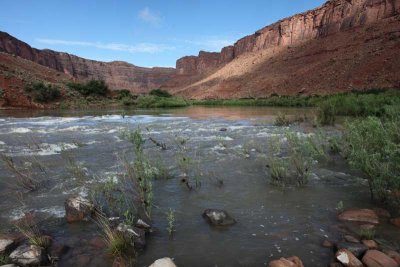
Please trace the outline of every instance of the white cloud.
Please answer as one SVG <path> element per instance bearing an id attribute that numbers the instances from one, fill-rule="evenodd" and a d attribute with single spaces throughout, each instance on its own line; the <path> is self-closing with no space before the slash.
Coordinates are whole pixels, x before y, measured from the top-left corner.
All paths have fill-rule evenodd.
<path id="1" fill-rule="evenodd" d="M 131 53 L 159 53 L 168 50 L 174 50 L 176 47 L 168 46 L 163 44 L 145 43 L 140 43 L 135 45 L 131 45 L 116 43 L 107 43 L 95 42 L 77 41 L 73 41 L 53 39 L 36 39 L 36 41 L 44 44 L 53 45 L 77 46 L 92 47 L 96 48 L 117 51 L 123 51 Z"/>
<path id="2" fill-rule="evenodd" d="M 154 26 L 159 26 L 161 22 L 161 17 L 157 14 L 150 10 L 150 8 L 146 7 L 144 9 L 139 12 L 138 17 L 143 21 L 151 24 Z"/>

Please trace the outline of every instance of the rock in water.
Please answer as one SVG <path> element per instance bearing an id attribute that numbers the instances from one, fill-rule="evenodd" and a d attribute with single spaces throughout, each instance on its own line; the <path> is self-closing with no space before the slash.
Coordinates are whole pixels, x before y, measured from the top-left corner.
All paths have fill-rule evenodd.
<path id="1" fill-rule="evenodd" d="M 368 249 L 368 248 L 365 244 L 355 243 L 342 242 L 338 242 L 336 246 L 338 250 L 345 249 L 349 251 L 356 256 L 356 257 L 361 258 L 363 255 Z"/>
<path id="2" fill-rule="evenodd" d="M 362 262 L 368 267 L 399 267 L 398 263 L 390 257 L 383 253 L 377 250 L 369 250 L 367 252 L 362 259 Z"/>
<path id="3" fill-rule="evenodd" d="M 347 210 L 338 215 L 339 220 L 365 223 L 374 224 L 379 224 L 379 218 L 377 214 L 372 210 L 368 209 L 355 209 L 351 210 Z"/>
<path id="4" fill-rule="evenodd" d="M 8 239 L 0 239 L 0 255 L 7 253 L 14 245 L 14 240 Z"/>
<path id="5" fill-rule="evenodd" d="M 19 265 L 26 266 L 38 266 L 42 264 L 45 258 L 44 256 L 44 249 L 38 246 L 34 245 L 21 245 L 15 250 L 10 254 L 10 259 L 15 263 Z"/>
<path id="6" fill-rule="evenodd" d="M 282 258 L 278 260 L 271 261 L 268 266 L 269 267 L 304 267 L 303 263 L 302 262 L 299 257 L 294 256 L 287 259 L 286 258 Z"/>
<path id="7" fill-rule="evenodd" d="M 227 226 L 235 224 L 236 222 L 227 212 L 223 210 L 213 209 L 208 209 L 203 212 L 203 217 L 207 219 L 210 224 L 217 226 Z"/>
<path id="8" fill-rule="evenodd" d="M 336 254 L 336 259 L 345 266 L 348 267 L 363 267 L 363 263 L 347 249 L 340 249 Z"/>
<path id="9" fill-rule="evenodd" d="M 157 260 L 151 265 L 148 267 L 177 267 L 171 258 L 164 258 Z"/>
<path id="10" fill-rule="evenodd" d="M 93 203 L 89 200 L 81 196 L 74 196 L 69 198 L 65 201 L 65 205 L 66 215 L 67 222 L 71 223 L 79 221 L 88 221 L 92 215 L 94 211 L 94 207 Z"/>
<path id="11" fill-rule="evenodd" d="M 117 231 L 121 233 L 126 240 L 134 247 L 137 249 L 142 249 L 144 248 L 146 244 L 145 235 L 145 231 L 142 229 L 135 227 L 130 226 L 122 223 L 120 223 L 117 228 Z"/>

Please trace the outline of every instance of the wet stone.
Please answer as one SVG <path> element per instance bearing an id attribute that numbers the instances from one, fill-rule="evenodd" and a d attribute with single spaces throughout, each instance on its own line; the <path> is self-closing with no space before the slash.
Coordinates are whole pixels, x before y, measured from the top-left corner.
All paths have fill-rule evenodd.
<path id="1" fill-rule="evenodd" d="M 336 255 L 336 259 L 345 266 L 348 267 L 363 267 L 363 265 L 361 261 L 350 251 L 346 249 L 341 249 L 337 251 Z"/>
<path id="2" fill-rule="evenodd" d="M 44 253 L 44 249 L 38 246 L 32 245 L 21 245 L 15 250 L 10 254 L 10 259 L 14 262 L 19 265 L 26 266 L 34 266 L 41 265 L 44 261 L 45 257 Z"/>
<path id="3" fill-rule="evenodd" d="M 14 245 L 15 244 L 14 240 L 8 239 L 0 239 L 0 255 L 3 254 L 4 254 L 10 251 Z"/>
<path id="4" fill-rule="evenodd" d="M 364 256 L 361 261 L 368 267 L 399 267 L 398 263 L 387 255 L 377 250 L 369 250 Z"/>
<path id="5" fill-rule="evenodd" d="M 360 240 L 353 236 L 349 235 L 345 235 L 344 238 L 347 242 L 354 243 L 360 243 Z"/>
<path id="6" fill-rule="evenodd" d="M 71 223 L 81 221 L 88 221 L 92 215 L 93 211 L 94 211 L 94 207 L 93 203 L 89 200 L 81 196 L 74 196 L 69 198 L 65 201 L 65 205 L 66 215 L 67 222 Z"/>
<path id="7" fill-rule="evenodd" d="M 223 210 L 213 209 L 208 209 L 203 212 L 203 216 L 211 225 L 218 226 L 225 226 L 234 225 L 236 222 L 227 212 Z"/>
<path id="8" fill-rule="evenodd" d="M 349 251 L 357 257 L 359 258 L 363 256 L 363 255 L 368 249 L 368 247 L 366 245 L 358 243 L 340 242 L 336 244 L 336 246 L 338 250 L 345 249 Z"/>
<path id="9" fill-rule="evenodd" d="M 145 235 L 145 231 L 136 227 L 134 227 L 121 223 L 120 223 L 117 228 L 116 230 L 121 233 L 126 240 L 135 248 L 138 249 L 142 249 L 144 248 L 146 244 Z"/>
<path id="10" fill-rule="evenodd" d="M 152 264 L 148 267 L 176 267 L 176 266 L 172 259 L 170 258 L 162 258 L 157 260 Z"/>

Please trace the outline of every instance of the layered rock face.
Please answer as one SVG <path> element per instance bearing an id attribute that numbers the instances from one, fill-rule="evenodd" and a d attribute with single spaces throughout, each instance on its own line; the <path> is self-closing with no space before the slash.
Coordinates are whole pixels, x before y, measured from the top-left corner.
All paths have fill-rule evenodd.
<path id="1" fill-rule="evenodd" d="M 48 50 L 38 50 L 4 32 L 0 32 L 0 51 L 17 56 L 64 73 L 81 80 L 98 79 L 105 80 L 111 89 L 127 89 L 133 92 L 140 93 L 144 93 L 157 88 L 171 77 L 176 71 L 172 68 L 144 68 L 123 62 L 116 61 L 108 63 L 85 59 L 65 53 Z"/>
<path id="2" fill-rule="evenodd" d="M 293 47 L 297 47 L 308 43 L 354 29 L 371 25 L 393 18 L 399 15 L 400 11 L 400 0 L 330 0 L 320 7 L 279 21 L 237 41 L 234 45 L 223 48 L 220 53 L 212 53 L 200 52 L 198 56 L 185 57 L 178 60 L 176 66 L 177 70 L 177 74 L 170 82 L 166 84 L 165 88 L 174 89 L 194 84 L 210 74 L 214 73 L 229 63 L 241 58 L 246 57 L 250 54 L 259 53 L 267 54 L 271 57 Z"/>

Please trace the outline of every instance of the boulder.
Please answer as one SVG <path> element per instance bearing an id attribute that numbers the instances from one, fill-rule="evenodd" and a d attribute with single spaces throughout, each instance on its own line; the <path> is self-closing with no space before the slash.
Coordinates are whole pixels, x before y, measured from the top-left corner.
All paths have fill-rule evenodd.
<path id="1" fill-rule="evenodd" d="M 298 257 L 294 256 L 287 259 L 286 258 L 282 258 L 278 260 L 271 261 L 268 266 L 269 267 L 304 267 L 303 263 L 302 262 Z"/>
<path id="2" fill-rule="evenodd" d="M 336 255 L 336 259 L 342 264 L 347 267 L 363 267 L 363 263 L 359 260 L 358 259 L 353 253 L 346 249 L 341 249 L 337 251 Z"/>
<path id="3" fill-rule="evenodd" d="M 13 264 L 6 264 L 8 265 L 4 265 L 0 266 L 1 267 L 19 267 L 17 265 Z"/>
<path id="4" fill-rule="evenodd" d="M 147 232 L 151 232 L 151 226 L 147 223 L 141 219 L 138 219 L 136 223 L 135 222 L 135 227 L 145 230 Z"/>
<path id="5" fill-rule="evenodd" d="M 150 267 L 176 267 L 176 266 L 172 259 L 167 257 L 165 258 L 159 259 L 154 262 L 154 263 L 149 266 Z"/>
<path id="6" fill-rule="evenodd" d="M 145 235 L 145 231 L 142 229 L 121 223 L 120 223 L 117 228 L 116 230 L 121 233 L 126 240 L 134 247 L 138 249 L 142 249 L 144 248 L 146 244 Z"/>
<path id="7" fill-rule="evenodd" d="M 368 248 L 369 249 L 376 249 L 378 248 L 378 244 L 373 240 L 362 240 L 362 244 L 366 245 Z"/>
<path id="8" fill-rule="evenodd" d="M 398 227 L 400 227 L 400 217 L 392 219 L 389 221 L 394 225 Z"/>
<path id="9" fill-rule="evenodd" d="M 208 209 L 203 212 L 203 217 L 211 224 L 217 226 L 225 226 L 234 225 L 236 222 L 227 212 L 223 210 L 213 209 Z"/>
<path id="10" fill-rule="evenodd" d="M 358 222 L 372 224 L 379 224 L 379 219 L 378 215 L 372 210 L 370 209 L 354 209 L 350 210 L 347 210 L 338 215 L 338 219 L 342 221 Z"/>
<path id="11" fill-rule="evenodd" d="M 368 249 L 369 248 L 365 245 L 360 243 L 339 242 L 336 245 L 337 250 L 339 250 L 344 249 L 349 251 L 356 256 L 356 257 L 361 258 L 363 255 Z"/>
<path id="12" fill-rule="evenodd" d="M 11 250 L 15 244 L 14 240 L 6 238 L 4 239 L 0 239 L 0 255 L 8 253 Z"/>
<path id="13" fill-rule="evenodd" d="M 354 243 L 360 243 L 360 240 L 353 236 L 349 235 L 345 235 L 344 238 L 347 242 Z"/>
<path id="14" fill-rule="evenodd" d="M 368 267 L 399 267 L 399 265 L 397 262 L 387 255 L 377 250 L 369 250 L 364 256 L 361 261 Z"/>
<path id="15" fill-rule="evenodd" d="M 392 258 L 394 260 L 400 265 L 400 253 L 399 253 L 395 251 L 391 250 L 389 251 L 385 251 L 385 254 Z"/>
<path id="16" fill-rule="evenodd" d="M 34 245 L 21 245 L 12 252 L 9 257 L 15 263 L 19 265 L 26 266 L 37 266 L 41 265 L 44 261 L 45 260 L 45 256 L 44 249 L 38 246 Z"/>
<path id="17" fill-rule="evenodd" d="M 94 211 L 94 207 L 93 203 L 89 200 L 81 196 L 75 196 L 68 198 L 65 202 L 66 218 L 68 223 L 71 223 L 81 221 L 88 221 L 92 215 Z"/>

